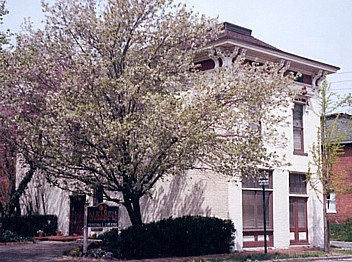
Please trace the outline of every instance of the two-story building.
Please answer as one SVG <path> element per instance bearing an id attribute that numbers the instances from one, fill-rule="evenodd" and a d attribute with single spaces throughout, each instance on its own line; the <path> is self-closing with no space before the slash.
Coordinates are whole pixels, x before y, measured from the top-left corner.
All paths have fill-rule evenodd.
<path id="1" fill-rule="evenodd" d="M 210 43 L 209 48 L 200 53 L 195 62 L 201 65 L 200 70 L 204 71 L 228 65 L 240 54 L 244 54 L 247 61 L 256 61 L 260 63 L 267 61 L 278 63 L 286 67 L 289 71 L 300 73 L 295 83 L 298 94 L 288 110 L 288 123 L 286 127 L 281 127 L 289 142 L 286 147 L 278 149 L 280 154 L 285 155 L 291 165 L 283 169 L 268 170 L 268 183 L 265 196 L 268 247 L 285 248 L 296 245 L 323 246 L 323 208 L 318 193 L 311 189 L 307 183 L 305 174 L 308 170 L 308 164 L 311 159 L 310 148 L 317 137 L 317 129 L 321 121 L 317 114 L 318 110 L 317 95 L 319 91 L 319 86 L 325 75 L 335 73 L 339 68 L 334 66 L 289 53 L 281 50 L 253 37 L 250 29 L 224 22 L 224 30 L 222 34 L 217 40 Z M 150 198 L 144 198 L 141 204 L 144 222 L 186 215 L 193 215 L 214 216 L 226 219 L 230 219 L 234 222 L 236 230 L 234 250 L 241 250 L 251 248 L 263 247 L 264 239 L 264 226 L 262 188 L 257 181 L 246 180 L 242 181 L 221 176 L 213 176 L 193 171 L 181 176 L 163 180 L 155 188 Z M 83 214 L 83 208 L 86 198 L 80 195 L 71 195 L 56 188 L 51 188 L 42 192 L 45 196 L 46 213 L 59 215 L 59 230 L 66 234 L 81 233 Z M 121 206 L 120 226 L 125 227 L 129 225 L 126 213 Z M 31 199 L 24 199 L 23 204 L 30 203 Z M 216 50 L 216 55 L 209 50 Z"/>
<path id="2" fill-rule="evenodd" d="M 320 85 L 325 75 L 336 72 L 339 68 L 280 50 L 252 36 L 251 30 L 228 23 L 224 23 L 224 31 L 217 41 L 213 42 L 209 45 L 209 50 L 216 50 L 216 55 L 205 50 L 197 59 L 202 71 L 229 65 L 239 54 L 245 54 L 246 61 L 255 61 L 261 63 L 268 61 L 281 64 L 294 73 L 299 73 L 294 86 L 298 91 L 288 111 L 288 125 L 282 129 L 289 141 L 286 147 L 280 149 L 280 154 L 284 154 L 291 165 L 288 168 L 269 170 L 269 183 L 266 187 L 265 201 L 266 205 L 267 237 L 268 245 L 275 248 L 286 248 L 297 245 L 323 246 L 323 212 L 322 203 L 318 192 L 311 189 L 306 180 L 306 174 L 308 170 L 308 164 L 311 159 L 310 147 L 317 138 L 317 129 L 320 124 L 320 119 L 317 114 L 319 106 L 317 99 Z M 144 212 L 146 220 L 151 220 L 190 214 L 214 216 L 233 220 L 236 230 L 235 249 L 263 247 L 264 243 L 263 222 L 263 207 L 262 188 L 258 181 L 239 181 L 222 177 L 210 177 L 205 175 L 195 174 L 191 180 L 189 177 L 177 178 L 159 185 L 154 192 L 155 197 L 147 200 L 148 204 Z"/>

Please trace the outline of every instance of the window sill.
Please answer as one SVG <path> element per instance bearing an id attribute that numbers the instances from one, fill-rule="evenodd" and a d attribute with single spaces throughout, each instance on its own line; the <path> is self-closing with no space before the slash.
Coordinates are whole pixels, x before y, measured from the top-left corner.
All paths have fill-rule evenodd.
<path id="1" fill-rule="evenodd" d="M 264 228 L 251 228 L 253 229 L 247 228 L 243 228 L 243 232 L 247 233 L 251 232 L 255 233 L 253 232 L 263 232 L 264 230 Z M 268 232 L 273 232 L 273 228 L 271 227 L 269 228 L 268 226 L 267 231 Z"/>
<path id="2" fill-rule="evenodd" d="M 335 211 L 331 210 L 332 211 L 327 210 L 327 214 L 336 214 L 337 213 L 335 209 Z"/>
<path id="3" fill-rule="evenodd" d="M 289 197 L 302 198 L 307 198 L 310 197 L 306 194 L 291 193 L 289 193 Z"/>
<path id="4" fill-rule="evenodd" d="M 308 153 L 306 153 L 302 151 L 294 151 L 293 154 L 295 155 L 304 156 L 308 156 Z"/>

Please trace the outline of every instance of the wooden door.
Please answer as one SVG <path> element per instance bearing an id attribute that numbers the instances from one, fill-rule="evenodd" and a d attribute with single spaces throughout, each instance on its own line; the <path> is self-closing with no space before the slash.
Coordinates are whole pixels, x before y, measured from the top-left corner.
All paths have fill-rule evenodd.
<path id="1" fill-rule="evenodd" d="M 291 197 L 289 201 L 290 213 L 290 243 L 291 245 L 308 244 L 308 236 L 307 215 L 307 198 L 302 197 L 302 198 L 296 197 L 298 198 L 295 198 Z"/>
<path id="2" fill-rule="evenodd" d="M 77 234 L 78 235 L 83 235 L 84 219 L 84 207 L 86 200 L 86 196 L 84 195 L 72 195 L 74 196 L 70 196 L 70 212 L 69 231 L 69 235 Z"/>

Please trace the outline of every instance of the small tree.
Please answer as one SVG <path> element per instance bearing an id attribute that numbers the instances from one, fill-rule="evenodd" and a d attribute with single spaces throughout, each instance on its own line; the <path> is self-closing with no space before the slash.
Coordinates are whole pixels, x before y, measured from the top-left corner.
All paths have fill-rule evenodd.
<path id="1" fill-rule="evenodd" d="M 22 165 L 26 167 L 26 171 L 22 178 L 16 178 L 16 162 L 20 140 L 16 133 L 16 128 L 12 121 L 10 121 L 11 117 L 17 115 L 6 104 L 5 100 L 1 102 L 0 111 L 0 146 L 1 158 L 0 163 L 2 172 L 1 174 L 5 182 L 1 184 L 0 193 L 4 198 L 4 202 L 0 204 L 0 212 L 2 216 L 20 215 L 20 206 L 19 202 L 20 198 L 24 193 L 36 170 L 35 163 L 29 159 L 31 158 L 26 158 L 27 154 L 22 149 L 22 159 L 25 161 L 19 161 Z M 9 63 L 10 61 L 9 56 L 12 52 L 7 48 L 3 47 L 9 43 L 8 37 L 11 35 L 10 31 L 5 32 L 0 32 L 0 78 L 2 83 L 0 86 L 5 90 L 8 83 L 7 80 L 8 69 L 10 68 Z M 2 24 L 3 18 L 8 12 L 5 6 L 6 1 L 0 1 L 0 24 Z M 21 149 L 25 148 L 24 144 L 21 143 Z M 18 181 L 15 179 L 21 179 Z"/>
<path id="2" fill-rule="evenodd" d="M 350 119 L 342 125 L 340 124 L 341 114 L 337 112 L 349 104 L 351 98 L 350 95 L 342 97 L 331 91 L 327 81 L 324 81 L 320 90 L 319 102 L 320 106 L 320 111 L 318 113 L 321 119 L 317 134 L 318 138 L 318 142 L 313 144 L 311 150 L 313 160 L 310 164 L 310 166 L 315 166 L 317 170 L 316 176 L 312 175 L 311 171 L 308 172 L 307 179 L 314 190 L 321 195 L 323 206 L 324 228 L 324 249 L 327 253 L 330 249 L 329 228 L 327 218 L 327 196 L 331 190 L 337 191 L 342 190 L 340 180 L 341 182 L 340 174 L 335 171 L 333 167 L 337 160 L 337 156 L 342 153 L 343 147 L 342 141 L 347 138 L 350 127 L 352 123 L 352 119 Z M 323 186 L 320 189 L 319 185 Z"/>
<path id="3" fill-rule="evenodd" d="M 121 195 L 133 226 L 141 224 L 142 220 L 139 201 L 166 175 L 176 175 L 195 168 L 231 176 L 257 174 L 257 166 L 281 165 L 277 153 L 266 150 L 269 144 L 275 145 L 283 140 L 277 134 L 276 128 L 285 118 L 281 113 L 289 101 L 292 76 L 284 76 L 284 70 L 277 64 L 245 64 L 241 56 L 231 66 L 201 74 L 193 63 L 195 55 L 200 52 L 211 39 L 216 39 L 220 28 L 217 21 L 198 16 L 182 5 L 176 5 L 167 0 L 103 1 L 82 0 L 78 1 L 60 0 L 52 7 L 44 5 L 48 13 L 45 30 L 31 30 L 18 38 L 16 50 L 6 56 L 6 85 L 0 91 L 1 98 L 13 114 L 6 119 L 15 126 L 21 152 L 46 173 L 49 180 L 61 188 L 92 194 L 95 189 L 99 188 L 107 200 L 119 202 Z"/>

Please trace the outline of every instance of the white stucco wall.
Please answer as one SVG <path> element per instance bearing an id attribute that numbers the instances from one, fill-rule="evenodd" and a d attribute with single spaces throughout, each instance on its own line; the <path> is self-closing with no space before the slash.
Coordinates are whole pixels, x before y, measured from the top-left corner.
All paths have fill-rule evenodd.
<path id="1" fill-rule="evenodd" d="M 233 247 L 234 251 L 237 251 L 242 250 L 243 234 L 243 228 L 242 205 L 242 187 L 239 179 L 232 179 L 228 184 L 228 193 L 229 217 L 233 222 L 235 226 L 236 231 L 235 234 L 234 246 Z"/>
<path id="2" fill-rule="evenodd" d="M 273 223 L 274 229 L 273 233 L 274 243 L 274 247 L 280 249 L 289 247 L 289 198 L 288 194 L 289 190 L 289 175 L 287 171 L 278 169 L 273 171 Z"/>
<path id="3" fill-rule="evenodd" d="M 228 219 L 228 195 L 227 188 L 228 178 L 219 175 L 211 174 L 202 174 L 198 172 L 190 171 L 183 175 L 175 177 L 168 177 L 158 182 L 156 186 L 152 192 L 151 197 L 146 197 L 141 201 L 143 221 L 148 222 L 171 217 L 176 217 L 190 215 L 214 216 L 225 219 Z"/>
<path id="4" fill-rule="evenodd" d="M 69 193 L 58 188 L 50 185 L 46 182 L 45 178 L 40 172 L 36 172 L 32 180 L 29 184 L 27 189 L 23 195 L 20 200 L 21 209 L 23 214 L 39 214 L 56 215 L 58 218 L 58 230 L 62 232 L 64 235 L 68 235 L 69 227 L 69 215 L 70 210 Z M 22 177 L 26 171 L 26 169 L 22 168 L 18 162 L 17 166 L 18 174 L 18 178 Z"/>

